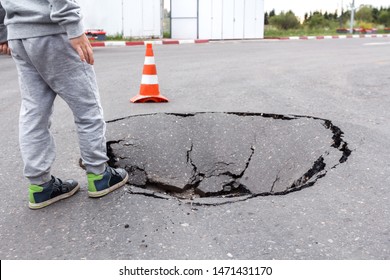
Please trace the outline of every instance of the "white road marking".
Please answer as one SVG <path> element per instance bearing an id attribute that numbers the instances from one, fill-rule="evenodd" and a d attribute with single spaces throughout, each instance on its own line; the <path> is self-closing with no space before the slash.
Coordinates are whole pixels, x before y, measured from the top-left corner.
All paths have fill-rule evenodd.
<path id="1" fill-rule="evenodd" d="M 390 42 L 379 42 L 375 43 L 366 43 L 362 45 L 368 46 L 383 45 L 390 45 Z"/>

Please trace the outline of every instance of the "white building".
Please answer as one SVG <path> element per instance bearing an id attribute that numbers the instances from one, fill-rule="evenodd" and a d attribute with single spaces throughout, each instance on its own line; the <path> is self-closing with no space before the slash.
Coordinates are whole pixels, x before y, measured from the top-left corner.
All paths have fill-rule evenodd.
<path id="1" fill-rule="evenodd" d="M 162 30 L 163 0 L 76 0 L 82 8 L 82 12 L 84 16 L 84 24 L 86 29 L 102 29 L 107 32 L 107 35 L 122 35 L 126 37 L 156 37 L 161 38 L 163 33 Z"/>
<path id="2" fill-rule="evenodd" d="M 264 38 L 264 0 L 171 0 L 171 37 L 179 39 L 183 38 L 200 39 L 239 39 L 260 38 Z"/>
<path id="3" fill-rule="evenodd" d="M 171 37 L 177 39 L 239 39 L 260 38 L 264 38 L 264 0 L 76 0 L 81 5 L 84 16 L 85 29 L 102 29 L 107 32 L 107 35 L 122 35 L 125 37 L 154 37 L 161 38 L 163 33 L 163 11 L 164 1 L 170 1 L 171 15 Z"/>

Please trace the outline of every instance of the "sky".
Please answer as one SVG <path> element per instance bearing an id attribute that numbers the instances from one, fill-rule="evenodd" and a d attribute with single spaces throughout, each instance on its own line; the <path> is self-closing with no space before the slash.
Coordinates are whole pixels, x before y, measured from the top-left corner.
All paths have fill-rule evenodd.
<path id="1" fill-rule="evenodd" d="M 311 11 L 322 10 L 323 12 L 328 11 L 333 13 L 336 10 L 341 11 L 341 7 L 344 7 L 344 10 L 349 8 L 348 7 L 353 0 L 289 0 L 264 0 L 264 8 L 266 12 L 268 12 L 275 8 L 276 13 L 283 11 L 287 12 L 287 11 L 291 10 L 298 16 L 302 18 L 306 12 L 308 13 Z M 390 0 L 355 0 L 355 7 L 359 7 L 361 5 L 371 5 L 378 8 L 381 6 L 390 7 Z M 165 6 L 169 9 L 169 0 L 164 1 Z"/>

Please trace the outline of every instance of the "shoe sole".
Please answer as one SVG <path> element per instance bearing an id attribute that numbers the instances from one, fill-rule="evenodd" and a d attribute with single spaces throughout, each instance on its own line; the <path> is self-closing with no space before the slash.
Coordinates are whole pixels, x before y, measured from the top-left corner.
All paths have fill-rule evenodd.
<path id="1" fill-rule="evenodd" d="M 80 185 L 79 184 L 71 191 L 55 197 L 46 201 L 39 203 L 33 203 L 29 202 L 29 208 L 34 210 L 43 208 L 61 200 L 68 198 L 72 196 L 80 189 Z"/>
<path id="2" fill-rule="evenodd" d="M 104 190 L 95 192 L 88 192 L 89 197 L 94 198 L 98 198 L 106 195 L 111 192 L 112 192 L 117 189 L 125 185 L 128 179 L 129 174 L 126 174 L 126 176 L 123 180 L 116 184 Z"/>

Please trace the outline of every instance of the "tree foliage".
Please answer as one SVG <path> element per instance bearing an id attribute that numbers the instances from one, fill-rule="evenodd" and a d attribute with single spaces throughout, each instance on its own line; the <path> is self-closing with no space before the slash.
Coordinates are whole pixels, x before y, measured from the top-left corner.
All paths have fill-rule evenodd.
<path id="1" fill-rule="evenodd" d="M 385 25 L 386 27 L 390 27 L 390 10 L 383 10 L 379 12 L 378 21 L 381 24 Z"/>
<path id="2" fill-rule="evenodd" d="M 357 11 L 355 16 L 357 20 L 363 21 L 366 22 L 373 22 L 373 7 L 369 5 L 362 5 Z"/>
<path id="3" fill-rule="evenodd" d="M 300 27 L 300 23 L 298 19 L 292 11 L 288 11 L 287 13 L 282 12 L 278 15 L 273 16 L 269 18 L 269 23 L 272 25 L 284 30 L 291 29 L 295 29 Z"/>
<path id="4" fill-rule="evenodd" d="M 308 26 L 310 28 L 322 28 L 329 27 L 331 26 L 331 22 L 335 19 L 333 18 L 337 18 L 337 12 L 336 15 L 327 13 L 323 14 L 320 12 L 316 11 L 316 12 L 310 14 L 304 21 L 304 25 Z"/>
<path id="5" fill-rule="evenodd" d="M 322 28 L 345 27 L 350 20 L 351 14 L 350 10 L 343 10 L 340 14 L 337 10 L 334 13 L 330 12 L 315 11 L 313 12 L 305 13 L 302 24 L 300 22 L 292 11 L 277 13 L 273 10 L 268 13 L 265 13 L 265 25 L 269 24 L 278 28 L 286 30 L 287 29 L 295 29 L 303 26 L 311 29 Z M 381 25 L 386 27 L 390 27 L 390 6 L 377 8 L 370 5 L 362 5 L 356 10 L 355 19 L 359 25 L 365 26 L 370 25 Z"/>

